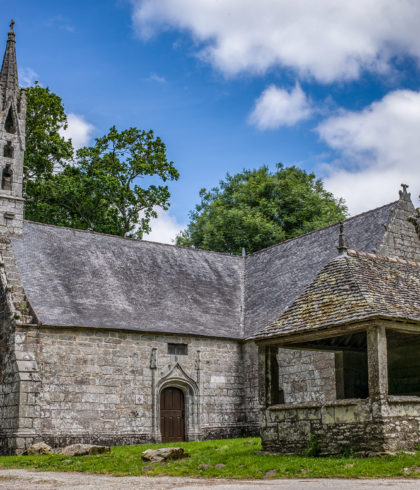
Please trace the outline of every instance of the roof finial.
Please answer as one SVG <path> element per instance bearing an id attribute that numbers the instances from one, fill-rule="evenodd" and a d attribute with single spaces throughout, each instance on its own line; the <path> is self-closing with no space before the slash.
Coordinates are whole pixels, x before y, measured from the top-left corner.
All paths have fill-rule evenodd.
<path id="1" fill-rule="evenodd" d="M 407 187 L 408 189 L 409 185 L 403 183 L 401 184 L 402 190 L 399 191 L 400 200 L 411 201 L 411 194 L 407 192 Z"/>
<path id="2" fill-rule="evenodd" d="M 14 27 L 15 22 L 14 19 L 11 19 L 10 25 L 10 29 L 8 33 L 8 39 L 10 40 L 14 40 L 15 36 Z"/>
<path id="3" fill-rule="evenodd" d="M 8 39 L 6 44 L 6 48 L 0 73 L 0 81 L 3 86 L 3 90 L 10 90 L 17 93 L 18 89 L 18 77 L 16 59 L 15 34 L 13 29 L 15 22 L 12 18 L 10 25 L 10 29 L 8 33 Z"/>
<path id="4" fill-rule="evenodd" d="M 347 255 L 348 245 L 347 247 L 347 242 L 346 238 L 344 234 L 344 225 L 342 220 L 340 223 L 340 228 L 338 244 L 337 250 L 338 248 L 339 255 Z"/>

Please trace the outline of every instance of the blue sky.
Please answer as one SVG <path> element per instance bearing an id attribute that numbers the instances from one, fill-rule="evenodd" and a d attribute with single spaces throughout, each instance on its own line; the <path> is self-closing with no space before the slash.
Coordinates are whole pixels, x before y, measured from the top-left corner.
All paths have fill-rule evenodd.
<path id="1" fill-rule="evenodd" d="M 104 134 L 115 123 L 120 130 L 130 126 L 153 130 L 167 143 L 167 153 L 181 174 L 180 180 L 169 185 L 172 195 L 170 212 L 161 214 L 149 239 L 168 241 L 188 222 L 188 213 L 198 201 L 199 189 L 216 185 L 225 175 L 265 164 L 273 168 L 276 162 L 299 166 L 323 178 L 328 189 L 345 198 L 352 214 L 395 200 L 400 182 L 408 182 L 416 206 L 419 192 L 420 134 L 419 62 L 420 56 L 420 2 L 413 0 L 355 0 L 348 2 L 301 0 L 198 0 L 39 0 L 0 0 L 4 42 L 11 17 L 16 20 L 17 48 L 21 84 L 26 85 L 36 80 L 62 97 L 70 122 L 69 134 L 77 145 L 83 145 Z"/>

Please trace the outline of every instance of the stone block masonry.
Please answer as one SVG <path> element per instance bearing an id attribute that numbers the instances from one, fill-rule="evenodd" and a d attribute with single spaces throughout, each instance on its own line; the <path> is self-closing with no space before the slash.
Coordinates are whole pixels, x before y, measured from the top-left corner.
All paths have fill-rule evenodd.
<path id="1" fill-rule="evenodd" d="M 113 445 L 160 441 L 159 410 L 160 390 L 167 386 L 179 386 L 184 389 L 186 400 L 186 439 L 237 437 L 256 432 L 257 409 L 254 395 L 244 387 L 243 344 L 237 341 L 189 336 L 177 336 L 91 329 L 21 327 L 16 333 L 20 340 L 20 348 L 31 361 L 20 369 L 31 369 L 39 382 L 28 384 L 27 392 L 21 394 L 25 399 L 20 421 L 26 426 L 28 434 L 25 445 L 42 440 L 55 447 L 78 442 L 96 443 Z M 168 355 L 168 343 L 188 344 L 188 355 Z M 248 346 L 246 355 L 251 357 L 255 346 Z"/>

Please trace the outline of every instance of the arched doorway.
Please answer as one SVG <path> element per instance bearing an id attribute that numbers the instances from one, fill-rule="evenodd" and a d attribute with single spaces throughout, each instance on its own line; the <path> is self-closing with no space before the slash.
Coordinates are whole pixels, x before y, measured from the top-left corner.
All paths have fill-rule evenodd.
<path id="1" fill-rule="evenodd" d="M 162 442 L 177 442 L 185 440 L 185 422 L 184 417 L 185 413 L 184 408 L 184 394 L 181 389 L 173 387 L 167 387 L 161 391 L 160 402 L 160 423 Z"/>

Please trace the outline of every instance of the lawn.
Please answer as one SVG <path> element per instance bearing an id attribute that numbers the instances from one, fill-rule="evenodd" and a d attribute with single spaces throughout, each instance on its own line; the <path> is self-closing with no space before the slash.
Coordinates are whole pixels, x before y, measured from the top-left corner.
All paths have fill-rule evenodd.
<path id="1" fill-rule="evenodd" d="M 23 468 L 44 471 L 73 471 L 95 473 L 106 473 L 120 476 L 133 475 L 145 475 L 152 476 L 163 475 L 211 478 L 331 478 L 335 477 L 350 478 L 395 477 L 420 477 L 420 452 L 413 454 L 402 453 L 397 455 L 366 458 L 352 457 L 321 457 L 287 456 L 259 453 L 261 447 L 259 438 L 245 438 L 241 439 L 221 440 L 164 444 L 112 447 L 110 453 L 100 455 L 71 457 L 53 454 L 40 456 L 0 456 L 0 468 Z M 191 457 L 166 463 L 146 463 L 142 461 L 141 454 L 145 449 L 173 446 L 183 447 Z"/>

